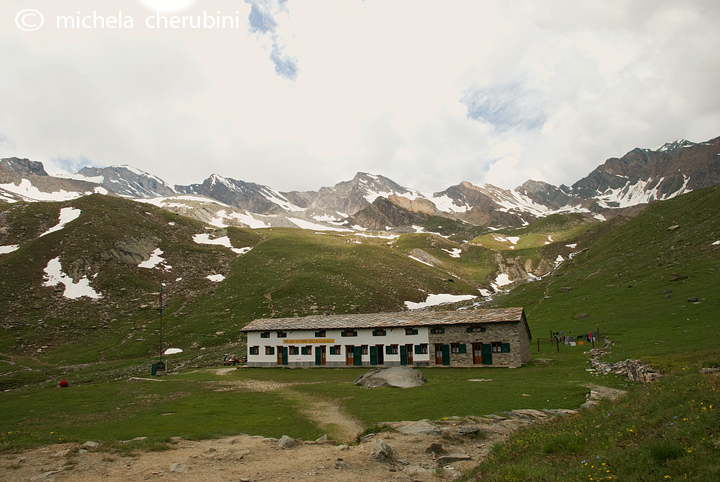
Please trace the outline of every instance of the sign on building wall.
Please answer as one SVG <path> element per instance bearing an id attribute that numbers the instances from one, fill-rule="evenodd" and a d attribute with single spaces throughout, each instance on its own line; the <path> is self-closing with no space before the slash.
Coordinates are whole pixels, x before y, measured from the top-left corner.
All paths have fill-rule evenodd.
<path id="1" fill-rule="evenodd" d="M 284 339 L 283 344 L 301 345 L 302 344 L 332 344 L 336 341 L 333 339 L 322 338 L 318 339 Z"/>

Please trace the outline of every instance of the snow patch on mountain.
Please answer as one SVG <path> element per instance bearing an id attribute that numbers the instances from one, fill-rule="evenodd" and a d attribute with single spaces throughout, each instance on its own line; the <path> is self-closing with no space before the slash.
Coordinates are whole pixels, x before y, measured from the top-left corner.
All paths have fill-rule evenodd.
<path id="1" fill-rule="evenodd" d="M 446 194 L 441 195 L 443 196 L 435 195 L 429 196 L 429 200 L 434 203 L 438 210 L 449 213 L 464 213 L 470 210 L 472 208 L 467 204 L 459 205 L 455 204 L 455 200 Z"/>
<path id="2" fill-rule="evenodd" d="M 330 226 L 315 223 L 302 219 L 289 217 L 287 219 L 297 226 L 303 229 L 313 230 L 318 231 L 331 231 L 348 232 L 353 230 L 347 228 Z"/>
<path id="3" fill-rule="evenodd" d="M 640 179 L 633 183 L 628 180 L 623 187 L 615 189 L 608 189 L 603 192 L 598 192 L 595 198 L 600 206 L 605 208 L 618 207 L 623 208 L 647 203 L 658 200 L 666 200 L 691 191 L 688 187 L 689 177 L 684 176 L 684 183 L 677 191 L 663 195 L 659 195 L 659 188 L 665 178 L 660 178 L 655 184 L 653 188 L 648 188 L 648 186 L 653 184 L 653 179 L 649 178 L 646 180 Z"/>
<path id="4" fill-rule="evenodd" d="M 452 303 L 469 300 L 476 298 L 478 297 L 474 295 L 464 295 L 442 294 L 429 294 L 424 302 L 418 302 L 404 301 L 405 305 L 408 310 L 415 310 L 448 303 Z"/>
<path id="5" fill-rule="evenodd" d="M 15 251 L 19 249 L 20 245 L 6 245 L 4 246 L 0 246 L 0 254 L 7 254 Z"/>
<path id="6" fill-rule="evenodd" d="M 63 229 L 67 224 L 73 221 L 79 217 L 82 210 L 71 207 L 66 208 L 62 208 L 60 211 L 59 220 L 58 224 L 49 229 L 39 236 L 40 237 L 44 236 Z"/>
<path id="7" fill-rule="evenodd" d="M 92 193 L 92 191 L 88 192 L 69 192 L 61 189 L 55 192 L 44 192 L 35 187 L 29 179 L 22 179 L 18 186 L 12 183 L 4 184 L 0 184 L 0 188 L 8 192 L 16 195 L 22 199 L 29 202 L 42 201 L 69 201 Z M 11 203 L 16 201 L 5 197 Z"/>
<path id="8" fill-rule="evenodd" d="M 217 245 L 225 247 L 229 249 L 237 254 L 244 254 L 248 252 L 253 248 L 249 247 L 239 248 L 234 248 L 228 236 L 226 236 L 215 238 L 211 238 L 209 234 L 205 233 L 193 235 L 193 241 L 198 244 L 213 245 Z"/>
<path id="9" fill-rule="evenodd" d="M 442 248 L 442 251 L 444 251 L 454 258 L 459 258 L 461 257 L 462 249 L 458 248 L 448 249 Z"/>
<path id="10" fill-rule="evenodd" d="M 149 259 L 138 264 L 138 267 L 151 269 L 155 268 L 162 269 L 169 272 L 172 268 L 172 266 L 166 264 L 165 259 L 160 255 L 164 254 L 160 248 L 156 248 L 151 255 Z"/>
<path id="11" fill-rule="evenodd" d="M 83 297 L 87 297 L 93 299 L 97 299 L 102 298 L 102 295 L 94 290 L 91 285 L 87 276 L 83 276 L 77 283 L 69 276 L 62 271 L 62 267 L 59 256 L 50 260 L 44 270 L 45 275 L 44 278 L 43 286 L 48 287 L 53 287 L 62 284 L 65 288 L 63 294 L 64 297 L 70 299 L 77 299 Z"/>

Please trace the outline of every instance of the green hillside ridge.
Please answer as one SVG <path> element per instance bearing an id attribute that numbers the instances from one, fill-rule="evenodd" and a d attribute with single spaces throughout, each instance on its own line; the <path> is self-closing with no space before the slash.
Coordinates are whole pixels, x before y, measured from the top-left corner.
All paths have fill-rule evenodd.
<path id="1" fill-rule="evenodd" d="M 510 293 L 494 297 L 487 306 L 524 306 L 531 331 L 533 362 L 519 369 L 425 369 L 430 384 L 410 392 L 363 391 L 349 383 L 365 370 L 237 370 L 224 380 L 302 381 L 290 390 L 337 402 L 367 425 L 397 418 L 418 419 L 493 413 L 520 408 L 578 408 L 591 383 L 628 388 L 627 398 L 557 423 L 519 432 L 468 480 L 596 480 L 614 475 L 616 480 L 663 480 L 664 476 L 713 481 L 720 457 L 715 438 L 719 398 L 718 380 L 696 373 L 701 366 L 720 366 L 717 344 L 719 303 L 720 223 L 716 215 L 720 190 L 710 187 L 651 205 L 635 217 L 588 224 L 572 217 L 542 220 L 505 236 L 558 235 L 556 242 L 501 252 L 431 234 L 406 234 L 393 241 L 344 233 L 318 233 L 296 229 L 226 230 L 234 247 L 254 247 L 239 257 L 226 248 L 194 244 L 191 235 L 206 231 L 201 224 L 143 205 L 96 196 L 68 203 L 19 208 L 26 210 L 7 230 L 23 247 L 0 258 L 0 288 L 13 318 L 4 318 L 0 355 L 0 377 L 4 388 L 29 387 L 0 394 L 0 408 L 6 416 L 0 426 L 0 450 L 52 443 L 58 434 L 66 441 L 125 439 L 145 435 L 155 444 L 171 436 L 212 437 L 240 432 L 267 435 L 288 433 L 308 439 L 322 434 L 283 394 L 217 392 L 218 376 L 208 371 L 186 371 L 166 378 L 167 384 L 126 383 L 122 377 L 147 373 L 157 354 L 157 291 L 161 281 L 166 282 L 163 318 L 166 346 L 179 346 L 186 351 L 168 360 L 173 367 L 209 364 L 226 352 L 245 353 L 237 330 L 255 317 L 400 310 L 404 301 L 422 301 L 428 293 L 476 294 L 501 263 L 552 260 L 578 252 L 544 278 L 517 286 Z M 42 270 L 50 257 L 84 254 L 79 245 L 65 251 L 56 248 L 99 235 L 110 246 L 125 235 L 120 228 L 89 229 L 91 207 L 84 203 L 129 209 L 124 224 L 144 226 L 163 241 L 160 245 L 174 269 L 169 273 L 108 262 L 123 278 L 120 284 L 107 275 L 103 300 L 62 302 L 51 288 L 41 288 Z M 613 343 L 605 360 L 642 359 L 667 373 L 656 386 L 634 385 L 614 376 L 596 377 L 587 371 L 587 346 L 554 346 L 549 332 L 577 335 L 596 329 Z M 80 218 L 46 239 L 34 237 L 56 223 L 59 208 L 70 205 L 84 210 Z M 67 402 L 57 401 L 56 382 L 62 377 L 70 380 L 86 404 L 76 409 L 71 395 Z M 176 282 L 185 255 L 207 260 L 211 269 L 185 268 L 192 276 Z M 57 408 L 67 415 L 62 423 L 44 421 L 32 415 Z M 37 323 L 52 302 L 63 305 L 63 316 Z M 408 257 L 419 249 L 438 262 L 433 268 Z M 605 474 L 586 464 L 591 456 L 613 466 Z M 227 279 L 214 285 L 203 277 L 212 270 L 224 273 Z M 467 378 L 492 378 L 488 385 L 467 387 Z M 102 313 L 117 313 L 115 321 L 102 328 Z M 228 406 L 264 406 L 263 411 L 236 411 Z M 61 326 L 74 327 L 83 340 L 73 340 Z M 37 354 L 36 345 L 49 339 L 57 343 Z M 211 423 L 194 423 L 195 412 L 210 417 Z M 157 417 L 168 412 L 183 414 L 175 418 Z M 110 248 L 92 246 L 94 256 Z M 16 279 L 11 273 L 25 269 Z"/>
<path id="2" fill-rule="evenodd" d="M 661 366 L 675 366 L 677 357 L 701 359 L 708 354 L 707 338 L 720 334 L 717 315 L 720 311 L 717 286 L 720 267 L 720 246 L 713 245 L 720 237 L 720 224 L 715 207 L 720 205 L 720 191 L 715 187 L 686 194 L 677 200 L 651 204 L 642 214 L 615 227 L 612 231 L 596 240 L 584 251 L 565 263 L 551 276 L 541 282 L 525 284 L 493 301 L 499 306 L 524 306 L 534 334 L 543 337 L 551 331 L 582 332 L 598 327 L 618 344 L 613 353 L 614 358 L 641 357 Z"/>

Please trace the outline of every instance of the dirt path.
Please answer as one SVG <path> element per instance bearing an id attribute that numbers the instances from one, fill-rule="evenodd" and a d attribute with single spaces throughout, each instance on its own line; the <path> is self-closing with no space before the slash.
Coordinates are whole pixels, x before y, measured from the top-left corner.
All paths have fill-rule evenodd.
<path id="1" fill-rule="evenodd" d="M 219 382 L 220 390 L 249 391 L 265 392 L 270 391 L 278 391 L 281 396 L 294 402 L 299 408 L 300 413 L 317 424 L 321 429 L 325 431 L 330 439 L 343 443 L 351 443 L 364 428 L 361 422 L 348 414 L 342 406 L 335 401 L 314 396 L 291 389 L 301 383 L 285 383 L 268 381 L 248 380 L 241 381 Z M 221 375 L 227 373 L 221 369 L 216 372 Z M 316 384 L 325 382 L 312 382 Z"/>
<path id="2" fill-rule="evenodd" d="M 361 422 L 348 414 L 341 405 L 329 400 L 325 400 L 313 397 L 309 395 L 293 391 L 284 391 L 281 395 L 292 399 L 299 403 L 301 413 L 308 418 L 318 424 L 318 426 L 328 434 L 328 437 L 342 443 L 351 443 L 356 437 L 364 428 Z"/>
<path id="3" fill-rule="evenodd" d="M 534 410 L 519 410 L 504 416 L 455 418 L 433 422 L 398 422 L 393 425 L 399 432 L 385 432 L 364 438 L 359 445 L 338 445 L 334 443 L 296 441 L 292 448 L 281 449 L 276 439 L 244 435 L 216 440 L 196 441 L 174 439 L 169 451 L 140 453 L 130 457 L 103 450 L 103 446 L 84 448 L 78 444 L 47 446 L 17 454 L 0 454 L 0 481 L 25 482 L 47 481 L 100 482 L 142 482 L 146 481 L 189 482 L 286 482 L 290 480 L 301 482 L 386 481 L 411 481 L 426 482 L 451 480 L 483 461 L 493 444 L 504 439 L 522 426 L 551 420 L 555 415 Z M 392 460 L 381 462 L 370 456 L 377 439 L 381 439 L 393 450 Z M 419 424 L 423 429 L 432 428 L 434 434 L 404 433 L 416 431 Z"/>

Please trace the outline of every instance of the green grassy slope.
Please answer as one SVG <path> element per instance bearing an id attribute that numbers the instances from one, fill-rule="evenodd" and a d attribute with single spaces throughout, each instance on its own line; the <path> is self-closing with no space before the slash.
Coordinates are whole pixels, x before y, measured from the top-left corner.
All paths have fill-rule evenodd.
<path id="1" fill-rule="evenodd" d="M 7 234 L 2 243 L 22 245 L 17 251 L 0 256 L 0 322 L 6 334 L 0 340 L 0 387 L 13 387 L 56 377 L 63 367 L 101 363 L 116 367 L 121 375 L 134 362 L 144 364 L 159 352 L 161 320 L 158 313 L 159 291 L 163 285 L 164 305 L 162 324 L 165 346 L 181 347 L 186 353 L 177 357 L 180 364 L 200 357 L 216 359 L 219 355 L 207 348 L 228 349 L 242 354 L 242 347 L 238 347 L 239 328 L 258 317 L 403 310 L 405 301 L 423 301 L 429 293 L 478 294 L 475 285 L 459 279 L 449 282 L 447 270 L 433 268 L 408 257 L 408 251 L 389 246 L 387 239 L 295 229 L 271 229 L 255 230 L 231 228 L 215 234 L 228 236 L 234 248 L 253 247 L 247 254 L 237 255 L 226 247 L 196 244 L 192 236 L 209 231 L 202 223 L 144 204 L 118 198 L 96 195 L 64 203 L 13 204 L 2 215 Z M 64 271 L 77 279 L 86 275 L 94 289 L 102 294 L 101 300 L 63 298 L 62 288 L 43 286 L 44 270 L 49 260 L 59 256 Z M 166 263 L 162 267 L 149 269 L 107 255 L 128 238 L 153 238 Z M 60 210 L 68 206 L 82 211 L 79 217 L 51 235 L 38 236 L 57 223 Z M 205 278 L 212 273 L 226 276 L 222 282 L 214 283 Z"/>
<path id="2" fill-rule="evenodd" d="M 702 358 L 716 348 L 706 341 L 720 335 L 718 284 L 720 277 L 720 246 L 712 244 L 720 239 L 720 226 L 716 206 L 720 205 L 720 189 L 712 188 L 691 193 L 678 199 L 651 205 L 641 214 L 598 239 L 588 249 L 564 264 L 547 279 L 521 286 L 508 295 L 496 299 L 497 304 L 503 306 L 525 306 L 535 336 L 549 337 L 550 331 L 564 331 L 571 334 L 585 332 L 598 327 L 618 344 L 614 352 L 615 358 L 641 357 L 663 366 L 671 366 L 680 358 Z"/>
<path id="3" fill-rule="evenodd" d="M 717 480 L 720 476 L 720 445 L 717 440 L 720 423 L 720 379 L 714 374 L 700 374 L 699 368 L 720 366 L 720 351 L 716 345 L 720 329 L 720 306 L 718 285 L 720 273 L 720 221 L 716 213 L 720 202 L 720 189 L 708 188 L 648 207 L 643 213 L 595 241 L 588 251 L 574 258 L 546 280 L 522 286 L 495 302 L 501 306 L 525 305 L 533 335 L 548 338 L 551 330 L 577 334 L 599 327 L 601 332 L 614 342 L 607 360 L 639 358 L 666 372 L 656 385 L 628 385 L 628 395 L 616 403 L 606 403 L 558 423 L 523 430 L 493 451 L 489 460 L 462 480 L 475 481 L 541 480 L 551 481 L 584 480 L 646 481 L 651 480 Z"/>

